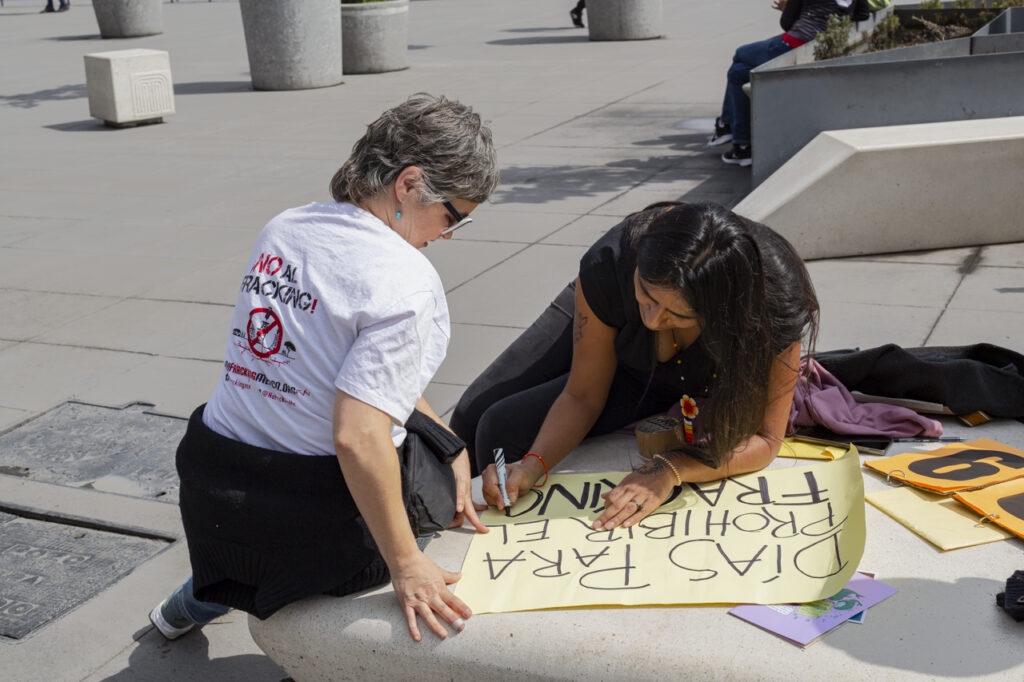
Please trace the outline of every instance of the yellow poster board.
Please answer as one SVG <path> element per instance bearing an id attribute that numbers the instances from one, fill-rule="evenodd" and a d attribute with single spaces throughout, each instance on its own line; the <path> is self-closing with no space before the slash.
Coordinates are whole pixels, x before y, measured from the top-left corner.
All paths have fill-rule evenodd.
<path id="1" fill-rule="evenodd" d="M 979 439 L 973 441 L 953 444 L 926 452 L 914 451 L 866 462 L 866 466 L 887 475 L 891 479 L 896 479 L 918 487 L 948 494 L 956 491 L 973 489 L 1024 476 L 1024 452 L 990 439 Z"/>
<path id="2" fill-rule="evenodd" d="M 805 467 L 772 469 L 711 483 L 685 484 L 677 495 L 634 527 L 597 531 L 591 525 L 603 509 L 601 495 L 614 487 L 626 473 L 552 475 L 546 485 L 519 499 L 507 515 L 491 508 L 480 516 L 492 531 L 474 535 L 454 591 L 477 613 L 486 613 L 603 605 L 655 605 L 713 603 L 785 603 L 813 601 L 834 594 L 850 579 L 862 556 L 865 540 L 863 485 L 858 457 L 846 457 Z"/>
<path id="3" fill-rule="evenodd" d="M 988 517 L 987 521 L 993 522 L 1019 536 L 1024 537 L 1024 477 L 990 486 L 980 490 L 957 493 L 954 497 L 970 507 L 983 517 Z"/>
<path id="4" fill-rule="evenodd" d="M 989 523 L 979 524 L 979 518 L 974 512 L 950 497 L 906 486 L 902 486 L 870 494 L 864 499 L 912 531 L 943 550 L 957 549 L 1007 539 L 1011 534 Z"/>

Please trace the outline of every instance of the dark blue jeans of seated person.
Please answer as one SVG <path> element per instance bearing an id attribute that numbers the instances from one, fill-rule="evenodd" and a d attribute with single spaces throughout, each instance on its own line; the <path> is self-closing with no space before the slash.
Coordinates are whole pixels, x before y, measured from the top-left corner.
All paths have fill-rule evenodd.
<path id="1" fill-rule="evenodd" d="M 565 288 L 532 325 L 519 336 L 467 389 L 453 412 L 450 424 L 455 433 L 466 442 L 470 453 L 472 474 L 476 476 L 493 462 L 493 449 L 503 447 L 506 462 L 519 461 L 529 450 L 550 408 L 566 384 L 572 358 L 572 329 L 575 287 L 573 282 Z M 680 398 L 678 393 L 660 390 L 622 370 L 616 370 L 605 406 L 587 437 L 611 433 L 637 420 L 662 412 Z"/>
<path id="2" fill-rule="evenodd" d="M 793 49 L 790 45 L 784 42 L 781 34 L 768 39 L 740 46 L 736 51 L 727 75 L 727 85 L 721 115 L 722 120 L 730 125 L 732 131 L 734 144 L 751 144 L 751 119 L 750 100 L 741 87 L 750 81 L 751 70 Z"/>

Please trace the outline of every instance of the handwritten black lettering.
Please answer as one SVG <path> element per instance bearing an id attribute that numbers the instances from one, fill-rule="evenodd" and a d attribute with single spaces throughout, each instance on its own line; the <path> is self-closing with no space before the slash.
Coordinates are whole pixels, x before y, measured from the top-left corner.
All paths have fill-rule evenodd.
<path id="1" fill-rule="evenodd" d="M 501 559 L 492 557 L 490 552 L 486 553 L 485 561 L 487 564 L 491 580 L 496 580 L 513 564 L 519 562 L 525 562 L 526 560 L 522 558 L 523 551 L 518 551 L 515 556 L 510 559 Z M 495 565 L 501 566 L 495 573 Z"/>
<path id="2" fill-rule="evenodd" d="M 1024 469 L 1024 457 L 1012 453 L 990 450 L 962 450 L 949 455 L 922 459 L 911 462 L 907 467 L 913 472 L 919 475 L 936 479 L 960 482 L 999 474 L 999 468 L 985 460 L 991 460 L 1011 469 Z"/>
<path id="3" fill-rule="evenodd" d="M 630 585 L 630 573 L 638 568 L 630 562 L 630 544 L 625 544 L 625 560 L 622 566 L 603 568 L 587 572 L 580 576 L 579 583 L 582 587 L 597 590 L 631 590 L 642 589 L 650 586 L 650 584 Z M 604 583 L 603 579 L 610 579 L 610 583 Z"/>

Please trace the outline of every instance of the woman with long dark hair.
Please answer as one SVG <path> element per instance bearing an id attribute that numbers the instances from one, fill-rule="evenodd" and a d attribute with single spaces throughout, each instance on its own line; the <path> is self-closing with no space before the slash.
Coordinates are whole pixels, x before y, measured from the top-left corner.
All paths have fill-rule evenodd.
<path id="1" fill-rule="evenodd" d="M 450 420 L 454 431 L 468 443 L 478 471 L 483 473 L 485 500 L 503 510 L 504 506 L 491 460 L 493 448 L 503 448 L 508 467 L 507 491 L 512 502 L 537 482 L 586 437 L 609 433 L 680 403 L 684 417 L 671 450 L 657 453 L 645 466 L 629 475 L 606 497 L 606 510 L 595 522 L 596 528 L 632 525 L 657 508 L 683 481 L 710 481 L 763 468 L 775 458 L 784 435 L 798 373 L 803 338 L 812 346 L 817 324 L 818 306 L 808 272 L 789 242 L 768 227 L 747 220 L 718 205 L 704 204 L 658 204 L 631 216 L 601 237 L 582 258 L 578 277 L 526 331 L 468 388 Z"/>

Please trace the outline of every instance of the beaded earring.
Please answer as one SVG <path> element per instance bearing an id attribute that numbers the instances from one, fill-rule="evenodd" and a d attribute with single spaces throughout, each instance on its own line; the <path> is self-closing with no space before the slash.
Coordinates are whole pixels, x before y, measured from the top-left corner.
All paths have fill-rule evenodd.
<path id="1" fill-rule="evenodd" d="M 395 215 L 396 219 L 401 219 L 402 215 L 401 211 L 396 211 Z"/>

